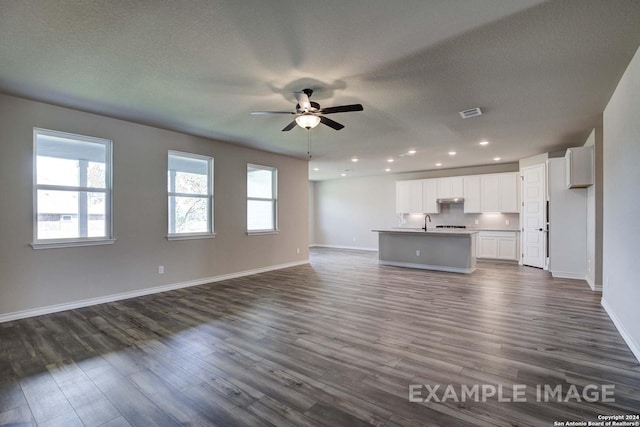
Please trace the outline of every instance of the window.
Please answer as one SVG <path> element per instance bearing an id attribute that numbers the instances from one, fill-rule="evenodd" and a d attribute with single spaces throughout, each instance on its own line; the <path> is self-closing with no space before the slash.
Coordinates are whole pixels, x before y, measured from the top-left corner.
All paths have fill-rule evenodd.
<path id="1" fill-rule="evenodd" d="M 247 231 L 250 233 L 273 232 L 277 231 L 277 168 L 249 164 L 247 168 Z"/>
<path id="2" fill-rule="evenodd" d="M 113 243 L 111 220 L 111 175 L 112 141 L 104 139 L 35 128 L 34 133 L 34 236 L 33 248 L 40 248 Z"/>
<path id="3" fill-rule="evenodd" d="M 168 239 L 175 239 L 213 237 L 213 158 L 200 155 L 170 151 L 168 157 Z"/>

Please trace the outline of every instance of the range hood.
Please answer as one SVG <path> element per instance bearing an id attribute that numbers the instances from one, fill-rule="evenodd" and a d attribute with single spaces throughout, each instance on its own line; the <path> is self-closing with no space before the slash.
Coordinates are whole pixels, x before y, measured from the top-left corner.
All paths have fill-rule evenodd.
<path id="1" fill-rule="evenodd" d="M 440 204 L 447 204 L 462 203 L 464 202 L 464 198 L 440 198 L 435 201 Z"/>

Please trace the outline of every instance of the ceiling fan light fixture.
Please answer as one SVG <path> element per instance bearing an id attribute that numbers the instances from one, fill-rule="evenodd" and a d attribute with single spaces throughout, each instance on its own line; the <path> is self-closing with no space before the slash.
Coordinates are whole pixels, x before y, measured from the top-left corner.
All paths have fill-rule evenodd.
<path id="1" fill-rule="evenodd" d="M 298 125 L 303 128 L 308 129 L 315 128 L 320 122 L 320 117 L 312 114 L 304 114 L 296 117 L 295 120 Z"/>

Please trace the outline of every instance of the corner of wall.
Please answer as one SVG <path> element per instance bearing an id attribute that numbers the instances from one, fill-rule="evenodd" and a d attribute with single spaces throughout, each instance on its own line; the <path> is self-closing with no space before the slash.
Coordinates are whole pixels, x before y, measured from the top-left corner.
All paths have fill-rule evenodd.
<path id="1" fill-rule="evenodd" d="M 631 334 L 627 330 L 624 325 L 619 319 L 616 315 L 612 307 L 608 304 L 607 300 L 603 297 L 601 301 L 601 305 L 605 310 L 609 317 L 627 345 L 635 357 L 640 363 L 640 342 L 637 342 Z"/>

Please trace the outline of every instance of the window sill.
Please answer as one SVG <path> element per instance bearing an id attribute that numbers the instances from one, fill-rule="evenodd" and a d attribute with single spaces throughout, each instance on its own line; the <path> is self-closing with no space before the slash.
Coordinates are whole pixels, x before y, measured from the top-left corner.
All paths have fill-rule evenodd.
<path id="1" fill-rule="evenodd" d="M 249 235 L 270 235 L 279 234 L 279 230 L 264 230 L 262 231 L 247 231 L 246 234 Z"/>
<path id="2" fill-rule="evenodd" d="M 98 239 L 97 240 L 59 241 L 31 243 L 32 248 L 37 250 L 42 249 L 64 248 L 79 247 L 93 246 L 106 245 L 111 245 L 115 243 L 116 239 Z"/>
<path id="3" fill-rule="evenodd" d="M 214 238 L 217 235 L 214 233 L 208 233 L 206 234 L 184 234 L 182 235 L 178 234 L 168 235 L 167 234 L 166 239 L 170 241 L 185 240 L 208 239 Z"/>

